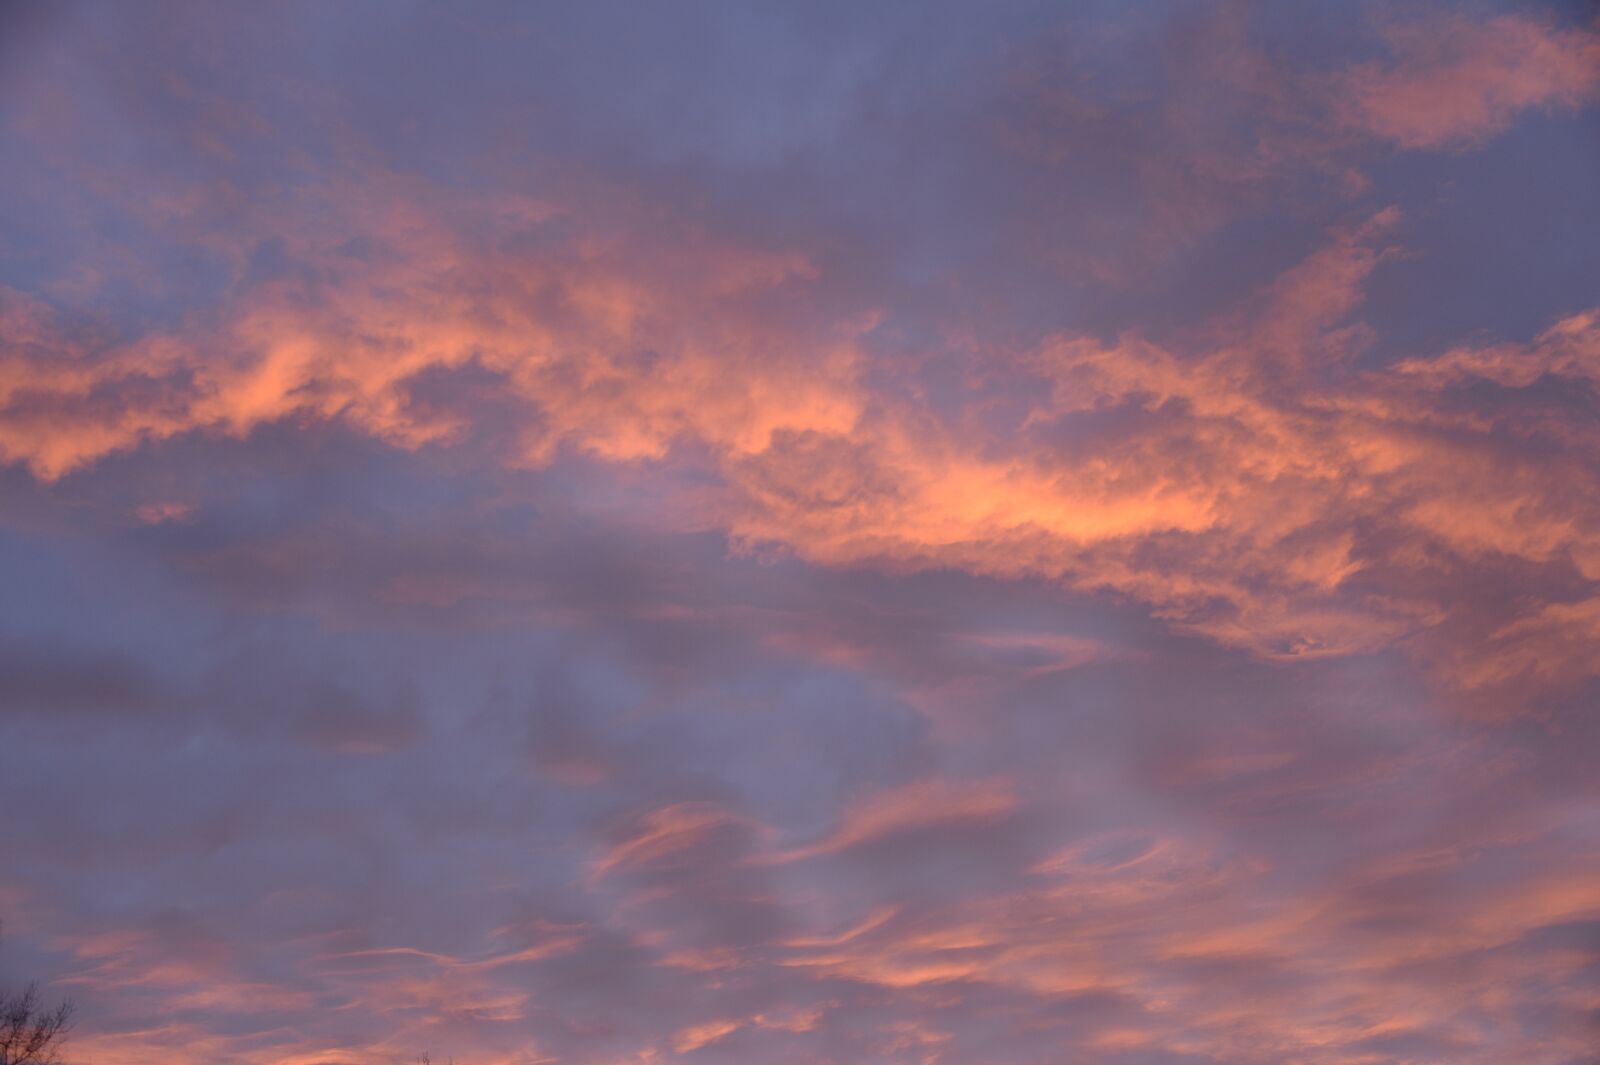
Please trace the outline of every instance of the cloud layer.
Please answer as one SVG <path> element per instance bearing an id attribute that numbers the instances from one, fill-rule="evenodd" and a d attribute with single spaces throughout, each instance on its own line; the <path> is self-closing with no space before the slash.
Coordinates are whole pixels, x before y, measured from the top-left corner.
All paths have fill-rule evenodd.
<path id="1" fill-rule="evenodd" d="M 367 1064 L 444 1057 L 487 1063 L 1461 1063 L 1579 1063 L 1592 1045 L 1600 923 L 1600 815 L 1592 781 L 1600 624 L 1600 295 L 1589 289 L 1600 36 L 1557 9 L 1128 10 L 1024 4 L 907 9 L 527 8 L 68 6 L 5 13 L 0 163 L 14 178 L 0 218 L 0 797 L 2 830 L 0 985 L 36 973 L 82 1004 L 71 1061 Z"/>

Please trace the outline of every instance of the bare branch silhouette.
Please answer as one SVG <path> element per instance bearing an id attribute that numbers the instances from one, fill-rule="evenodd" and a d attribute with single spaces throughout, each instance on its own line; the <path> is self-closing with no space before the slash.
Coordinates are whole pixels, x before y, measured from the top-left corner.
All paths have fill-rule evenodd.
<path id="1" fill-rule="evenodd" d="M 36 985 L 29 984 L 22 992 L 0 996 L 0 1065 L 49 1065 L 56 1060 L 59 1046 L 70 1027 L 73 1010 L 71 1004 L 64 1002 L 50 1010 L 40 1003 Z"/>
<path id="2" fill-rule="evenodd" d="M 19 993 L 0 993 L 0 1065 L 50 1065 L 57 1060 L 60 1046 L 71 1025 L 73 1010 L 71 1002 L 64 1002 L 51 1009 L 41 1003 L 36 984 L 30 984 Z"/>

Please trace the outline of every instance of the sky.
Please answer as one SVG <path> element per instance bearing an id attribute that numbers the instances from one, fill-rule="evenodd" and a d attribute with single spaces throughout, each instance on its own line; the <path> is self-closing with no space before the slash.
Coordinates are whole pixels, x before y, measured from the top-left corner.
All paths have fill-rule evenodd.
<path id="1" fill-rule="evenodd" d="M 1590 1065 L 1600 1041 L 1600 87 L 1600 14 L 1583 2 L 764 3 L 18 2 L 0 6 L 0 984 L 78 1005 L 66 1065 L 391 1065 L 427 1055 L 474 1065 Z"/>

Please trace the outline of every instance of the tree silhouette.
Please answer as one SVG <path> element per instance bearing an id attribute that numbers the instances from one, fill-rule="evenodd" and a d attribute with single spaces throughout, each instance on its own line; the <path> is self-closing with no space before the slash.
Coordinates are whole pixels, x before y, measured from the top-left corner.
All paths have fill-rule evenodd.
<path id="1" fill-rule="evenodd" d="M 70 1002 L 64 1002 L 52 1009 L 44 1006 L 39 998 L 36 984 L 31 984 L 18 993 L 0 993 L 0 1065 L 49 1065 L 56 1061 L 60 1045 L 70 1027 L 73 1010 Z"/>
<path id="2" fill-rule="evenodd" d="M 36 985 L 31 984 L 19 993 L 0 995 L 0 1065 L 49 1065 L 56 1060 L 59 1046 L 70 1026 L 72 1014 L 72 1004 L 64 1002 L 52 1009 L 44 1007 L 39 1000 Z"/>

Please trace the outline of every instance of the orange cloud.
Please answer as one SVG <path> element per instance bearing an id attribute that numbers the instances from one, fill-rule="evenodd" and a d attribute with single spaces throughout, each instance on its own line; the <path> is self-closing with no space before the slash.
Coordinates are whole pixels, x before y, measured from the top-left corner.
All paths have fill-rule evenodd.
<path id="1" fill-rule="evenodd" d="M 777 852 L 760 859 L 764 862 L 787 863 L 840 852 L 884 838 L 916 830 L 957 825 L 992 823 L 1013 813 L 1018 805 L 1009 785 L 1003 781 L 989 781 L 970 784 L 931 779 L 874 796 L 848 810 L 835 832 L 813 844 Z"/>
<path id="2" fill-rule="evenodd" d="M 1285 892 L 1268 863 L 1212 850 L 1197 840 L 1124 831 L 1082 841 L 1050 859 L 1004 894 L 907 915 L 841 942 L 794 947 L 784 964 L 822 979 L 867 985 L 930 1006 L 985 999 L 982 987 L 1069 1003 L 1075 997 L 1099 1004 L 1099 1020 L 1079 1035 L 1088 1046 L 1114 1048 L 1152 1046 L 1214 1056 L 1248 1047 L 1253 1061 L 1312 1056 L 1342 1065 L 1372 1061 L 1369 1041 L 1425 1033 L 1435 1039 L 1452 1032 L 1464 1010 L 1483 1016 L 1508 1015 L 1519 995 L 1506 992 L 1533 959 L 1509 949 L 1542 929 L 1560 929 L 1600 914 L 1600 897 L 1589 868 L 1531 870 L 1513 886 L 1475 883 L 1471 868 L 1527 841 L 1480 839 L 1442 864 L 1437 856 L 1417 856 L 1423 864 L 1402 872 L 1388 862 L 1355 866 L 1311 893 Z M 1538 986 L 1579 986 L 1588 955 L 1575 938 L 1574 949 L 1543 952 Z M 1578 1052 L 1583 1032 L 1554 1033 L 1551 1057 Z M 1480 1034 L 1461 1030 L 1459 1060 L 1489 1060 L 1467 1049 L 1481 1044 Z"/>
<path id="3" fill-rule="evenodd" d="M 736 1031 L 742 1026 L 742 1022 L 735 1020 L 719 1020 L 689 1027 L 679 1032 L 673 1037 L 672 1044 L 674 1050 L 679 1053 L 685 1053 L 717 1042 Z"/>
<path id="4" fill-rule="evenodd" d="M 679 860 L 717 837 L 727 829 L 749 828 L 749 824 L 708 803 L 679 803 L 645 813 L 627 836 L 610 849 L 594 866 L 594 874 L 598 879 L 617 869 L 646 867 Z"/>
<path id="5" fill-rule="evenodd" d="M 855 356 L 849 340 L 864 324 L 847 325 L 830 348 L 795 350 L 791 339 L 752 318 L 739 303 L 753 291 L 774 289 L 813 273 L 799 257 L 733 250 L 692 231 L 672 233 L 679 268 L 662 277 L 640 265 L 636 246 L 593 236 L 547 256 L 498 251 L 466 238 L 440 213 L 426 214 L 407 198 L 427 195 L 410 186 L 394 190 L 387 215 L 375 208 L 376 188 L 351 193 L 350 230 L 294 235 L 296 253 L 320 264 L 331 279 L 318 299 L 309 300 L 289 282 L 268 284 L 227 322 L 125 346 L 72 335 L 44 304 L 18 292 L 0 292 L 0 458 L 27 463 L 41 479 L 53 480 L 115 451 L 195 430 L 242 436 L 261 425 L 287 418 L 341 418 L 405 448 L 447 439 L 471 421 L 471 412 L 428 409 L 412 395 L 420 375 L 480 367 L 495 375 L 507 396 L 520 402 L 526 415 L 510 461 L 543 463 L 563 444 L 618 462 L 661 457 L 680 438 L 702 439 L 735 455 L 764 449 L 781 431 L 847 431 L 860 413 L 861 398 L 849 387 Z M 551 215 L 547 205 L 513 200 L 472 209 L 466 221 L 535 230 Z M 365 260 L 346 250 L 356 235 L 380 249 Z"/>
<path id="6" fill-rule="evenodd" d="M 1575 107 L 1592 98 L 1600 86 L 1600 35 L 1586 29 L 1557 29 L 1531 17 L 1509 15 L 1479 23 L 1462 16 L 1385 26 L 1384 35 L 1395 59 L 1391 64 L 1367 63 L 1352 68 L 1340 78 L 1338 118 L 1346 125 L 1410 148 L 1437 148 L 1475 143 L 1508 127 L 1519 112 L 1536 107 Z"/>
<path id="7" fill-rule="evenodd" d="M 275 281 L 223 323 L 116 346 L 74 333 L 38 302 L 10 293 L 2 305 L 11 330 L 0 356 L 0 454 L 52 480 L 116 451 L 184 432 L 239 434 L 280 419 L 338 419 L 409 449 L 492 430 L 489 459 L 515 466 L 551 463 L 564 449 L 627 465 L 679 457 L 714 474 L 690 494 L 666 499 L 659 517 L 686 528 L 721 528 L 739 545 L 780 545 L 817 564 L 953 568 L 991 576 L 1043 576 L 1079 590 L 1131 597 L 1178 626 L 1269 657 L 1329 656 L 1374 650 L 1449 621 L 1456 607 L 1414 586 L 1447 554 L 1467 566 L 1501 555 L 1546 565 L 1570 557 L 1587 580 L 1600 579 L 1600 516 L 1589 501 L 1593 428 L 1520 393 L 1544 376 L 1591 383 L 1600 365 L 1600 319 L 1592 312 L 1566 318 L 1528 344 L 1501 344 L 1358 370 L 1371 332 L 1353 318 L 1372 272 L 1396 252 L 1394 209 L 1346 230 L 1188 344 L 1171 348 L 1132 332 L 1111 341 L 1065 334 L 1013 359 L 1014 373 L 1038 395 L 1019 424 L 987 423 L 980 407 L 941 414 L 910 396 L 868 387 L 859 343 L 872 318 L 819 325 L 773 309 L 773 296 L 803 297 L 816 272 L 801 257 L 729 247 L 689 230 L 670 276 L 637 266 L 628 241 L 588 238 L 547 253 L 505 252 L 466 235 L 482 216 L 537 233 L 553 208 L 514 200 L 469 212 L 426 211 L 398 193 L 389 210 L 353 211 L 385 253 L 350 259 L 347 233 L 299 236 L 300 251 L 329 276 L 316 299 Z M 472 370 L 493 383 L 468 399 L 431 394 L 432 381 Z M 1464 405 L 1456 394 L 1476 381 L 1499 389 L 1498 405 Z M 1520 456 L 1532 432 L 1560 448 L 1534 466 Z M 1409 575 L 1380 587 L 1376 573 Z"/>

